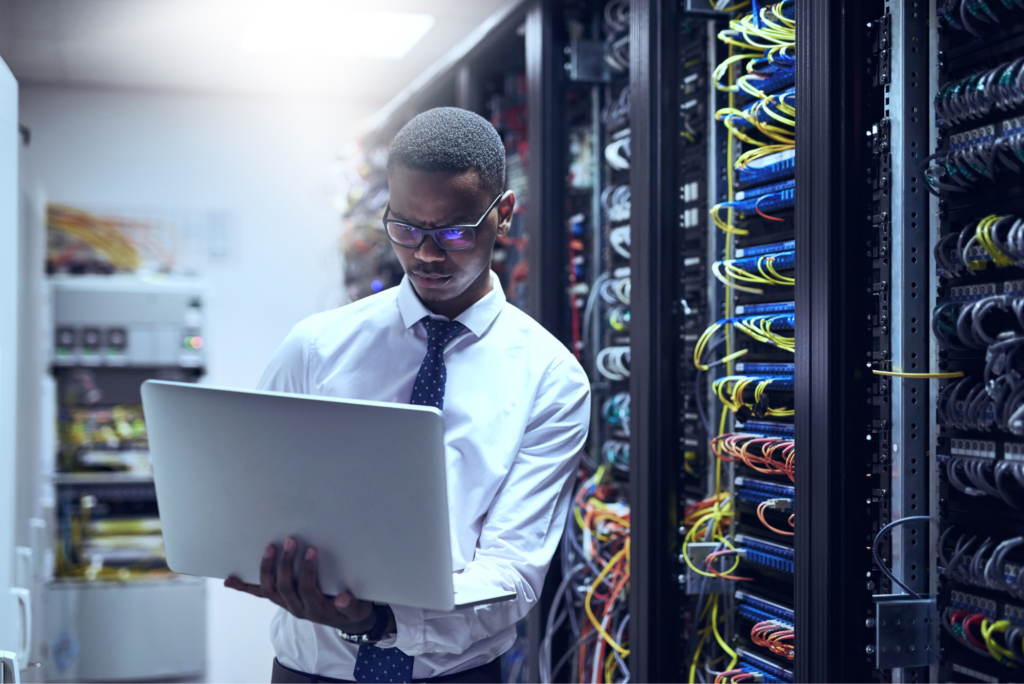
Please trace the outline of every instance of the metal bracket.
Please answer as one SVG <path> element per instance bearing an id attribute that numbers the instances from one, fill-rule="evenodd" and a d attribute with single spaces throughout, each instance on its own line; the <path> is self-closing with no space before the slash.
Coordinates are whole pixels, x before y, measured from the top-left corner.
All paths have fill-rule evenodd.
<path id="1" fill-rule="evenodd" d="M 913 599 L 904 594 L 890 595 L 875 595 L 876 613 L 875 625 L 876 631 L 876 668 L 883 669 L 928 666 L 937 661 L 938 655 L 937 645 L 939 620 L 936 599 Z"/>
<path id="2" fill-rule="evenodd" d="M 685 570 L 685 587 L 687 595 L 701 595 L 703 584 L 703 593 L 707 595 L 712 594 L 730 594 L 734 591 L 736 582 L 720 578 L 708 577 L 694 572 L 687 563 Z M 686 548 L 688 557 L 694 566 L 701 568 L 705 568 L 705 559 L 711 552 L 721 549 L 722 545 L 716 542 L 687 543 Z M 736 556 L 727 556 L 721 561 L 731 563 Z"/>

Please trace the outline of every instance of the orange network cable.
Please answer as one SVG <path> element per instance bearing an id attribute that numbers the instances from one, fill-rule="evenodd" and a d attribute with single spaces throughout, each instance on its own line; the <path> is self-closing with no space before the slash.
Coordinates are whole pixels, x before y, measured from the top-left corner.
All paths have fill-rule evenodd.
<path id="1" fill-rule="evenodd" d="M 765 517 L 765 511 L 772 507 L 779 499 L 773 499 L 759 504 L 757 508 L 757 516 L 761 523 L 768 529 L 781 535 L 794 536 L 794 532 L 782 530 L 775 527 L 768 523 Z M 789 517 L 789 523 L 791 527 L 794 527 L 795 514 Z"/>
<path id="2" fill-rule="evenodd" d="M 768 649 L 774 654 L 792 660 L 794 659 L 794 631 L 792 627 L 772 620 L 756 623 L 750 634 L 752 640 L 755 644 Z"/>

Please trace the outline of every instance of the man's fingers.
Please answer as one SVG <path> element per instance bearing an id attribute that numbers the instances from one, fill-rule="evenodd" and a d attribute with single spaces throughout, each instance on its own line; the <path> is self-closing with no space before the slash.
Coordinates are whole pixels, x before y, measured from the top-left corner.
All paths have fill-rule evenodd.
<path id="1" fill-rule="evenodd" d="M 284 601 L 277 591 L 276 586 L 277 581 L 276 572 L 276 562 L 277 554 L 276 547 L 269 545 L 266 549 L 261 563 L 260 572 L 260 587 L 262 595 L 281 607 L 287 607 Z"/>
<path id="2" fill-rule="evenodd" d="M 288 537 L 285 543 L 277 576 L 276 588 L 278 593 L 284 601 L 286 607 L 290 612 L 299 617 L 303 617 L 304 607 L 303 602 L 297 593 L 295 585 L 294 568 L 297 546 L 296 540 L 292 537 Z"/>
<path id="3" fill-rule="evenodd" d="M 250 594 L 259 598 L 264 598 L 262 590 L 260 586 L 251 584 L 244 583 L 236 577 L 230 577 L 224 581 L 224 586 L 231 589 Z"/>
<path id="4" fill-rule="evenodd" d="M 325 597 L 318 587 L 317 579 L 318 557 L 317 548 L 309 547 L 306 552 L 305 557 L 301 565 L 298 582 L 298 590 L 300 598 L 307 611 L 313 611 L 318 617 L 327 617 L 334 611 L 331 601 Z"/>

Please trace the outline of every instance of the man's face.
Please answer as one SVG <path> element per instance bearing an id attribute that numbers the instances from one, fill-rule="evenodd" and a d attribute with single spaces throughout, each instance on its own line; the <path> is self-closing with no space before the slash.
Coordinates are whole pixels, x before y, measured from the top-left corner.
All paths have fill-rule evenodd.
<path id="1" fill-rule="evenodd" d="M 428 236 L 418 248 L 408 248 L 392 243 L 403 268 L 421 299 L 427 303 L 456 303 L 465 298 L 465 309 L 489 290 L 489 272 L 495 236 L 508 234 L 515 199 L 512 193 L 507 193 L 476 230 L 475 246 L 471 249 L 459 251 L 444 251 Z M 424 172 L 397 165 L 389 175 L 390 203 L 390 218 L 424 228 L 475 224 L 494 199 L 481 185 L 478 172 L 474 170 L 458 173 Z"/>

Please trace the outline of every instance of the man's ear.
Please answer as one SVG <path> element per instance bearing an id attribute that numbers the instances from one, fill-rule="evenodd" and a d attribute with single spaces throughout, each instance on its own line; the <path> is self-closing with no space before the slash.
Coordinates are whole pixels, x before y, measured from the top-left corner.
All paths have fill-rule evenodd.
<path id="1" fill-rule="evenodd" d="M 506 192 L 497 205 L 498 219 L 497 235 L 503 237 L 509 233 L 512 225 L 512 218 L 515 206 L 515 196 L 511 190 Z"/>

